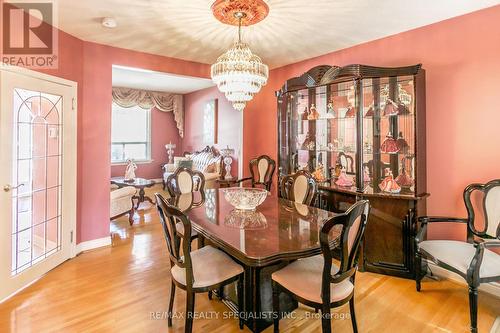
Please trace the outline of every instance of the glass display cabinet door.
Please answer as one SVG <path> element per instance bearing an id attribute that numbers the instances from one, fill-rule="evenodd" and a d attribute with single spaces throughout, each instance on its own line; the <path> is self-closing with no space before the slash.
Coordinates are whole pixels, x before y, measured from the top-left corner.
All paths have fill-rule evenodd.
<path id="1" fill-rule="evenodd" d="M 363 174 L 365 182 L 374 193 L 400 194 L 415 194 L 415 96 L 414 79 L 412 75 L 404 77 L 378 78 L 363 81 L 363 94 L 364 98 L 363 113 Z"/>

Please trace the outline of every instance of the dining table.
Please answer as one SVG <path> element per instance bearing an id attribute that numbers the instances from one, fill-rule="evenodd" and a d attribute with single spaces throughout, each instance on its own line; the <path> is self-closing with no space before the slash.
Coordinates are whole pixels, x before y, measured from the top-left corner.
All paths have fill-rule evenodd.
<path id="1" fill-rule="evenodd" d="M 244 267 L 244 304 L 242 314 L 246 325 L 252 332 L 260 332 L 273 323 L 271 274 L 297 259 L 321 254 L 319 237 L 320 229 L 325 222 L 338 214 L 284 199 L 269 193 L 265 200 L 254 210 L 237 210 L 224 198 L 224 189 L 207 189 L 203 191 L 178 195 L 168 199 L 171 204 L 179 208 L 189 218 L 193 230 L 197 232 L 203 244 L 209 244 L 225 252 Z M 237 311 L 235 289 L 227 286 L 219 296 L 232 311 Z M 280 298 L 280 312 L 291 312 L 298 306 L 297 302 L 285 293 Z M 341 233 L 341 225 L 333 229 L 329 235 L 332 248 L 338 245 Z"/>

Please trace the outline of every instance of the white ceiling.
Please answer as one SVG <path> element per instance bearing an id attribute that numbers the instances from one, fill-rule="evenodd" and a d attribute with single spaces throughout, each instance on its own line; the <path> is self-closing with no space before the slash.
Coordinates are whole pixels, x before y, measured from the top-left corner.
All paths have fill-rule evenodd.
<path id="1" fill-rule="evenodd" d="M 244 29 L 243 38 L 260 57 L 273 68 L 408 30 L 495 5 L 500 4 L 499 0 L 296 0 L 267 0 L 270 10 L 268 17 L 258 24 Z M 82 1 L 69 0 L 59 0 L 59 28 L 84 40 L 156 54 L 205 63 L 211 63 L 231 45 L 237 34 L 236 28 L 222 24 L 213 17 L 210 8 L 214 0 L 89 0 Z M 119 26 L 114 29 L 103 28 L 100 23 L 104 16 L 115 17 Z"/>
<path id="2" fill-rule="evenodd" d="M 214 83 L 209 79 L 198 78 L 171 74 L 135 68 L 120 66 L 113 66 L 112 71 L 112 83 L 113 87 L 122 87 L 167 92 L 181 94 L 185 94 L 202 89 L 214 86 Z"/>

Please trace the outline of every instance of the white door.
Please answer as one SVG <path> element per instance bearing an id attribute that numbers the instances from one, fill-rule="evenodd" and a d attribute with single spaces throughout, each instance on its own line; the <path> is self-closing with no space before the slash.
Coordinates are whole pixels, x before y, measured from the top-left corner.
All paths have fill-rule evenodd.
<path id="1" fill-rule="evenodd" d="M 74 235 L 76 216 L 76 83 L 24 69 L 3 66 L 0 62 L 0 302 L 28 285 L 73 255 L 74 251 Z"/>

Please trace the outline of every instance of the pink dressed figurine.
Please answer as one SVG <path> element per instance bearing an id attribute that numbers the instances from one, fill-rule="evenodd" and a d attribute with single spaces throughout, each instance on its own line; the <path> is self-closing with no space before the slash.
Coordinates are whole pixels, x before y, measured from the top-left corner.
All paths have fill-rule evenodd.
<path id="1" fill-rule="evenodd" d="M 385 140 L 382 143 L 380 148 L 382 153 L 386 153 L 395 154 L 399 152 L 399 148 L 396 141 L 393 137 L 391 133 L 388 133 Z"/>
<path id="2" fill-rule="evenodd" d="M 343 167 L 338 178 L 335 182 L 336 185 L 346 187 L 351 187 L 353 184 L 352 180 L 346 175 L 345 167 L 344 169 Z"/>
<path id="3" fill-rule="evenodd" d="M 393 101 L 391 99 L 387 99 L 383 110 L 383 115 L 386 116 L 394 116 L 399 114 L 399 108 L 397 104 Z"/>
<path id="4" fill-rule="evenodd" d="M 401 186 L 404 189 L 410 189 L 412 185 L 413 187 L 414 181 L 411 177 L 410 177 L 406 171 L 406 168 L 403 167 L 400 174 L 397 176 L 395 180 L 397 184 Z"/>
<path id="5" fill-rule="evenodd" d="M 393 176 L 392 171 L 388 168 L 386 168 L 385 172 L 386 176 L 383 181 L 379 184 L 379 188 L 384 192 L 390 193 L 394 193 L 395 194 L 400 192 L 401 188 L 394 179 Z"/>
<path id="6" fill-rule="evenodd" d="M 406 154 L 406 152 L 407 154 L 409 149 L 409 145 L 408 142 L 403 138 L 403 134 L 400 130 L 398 137 L 396 141 L 397 145 L 399 151 Z"/>

